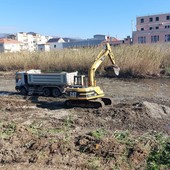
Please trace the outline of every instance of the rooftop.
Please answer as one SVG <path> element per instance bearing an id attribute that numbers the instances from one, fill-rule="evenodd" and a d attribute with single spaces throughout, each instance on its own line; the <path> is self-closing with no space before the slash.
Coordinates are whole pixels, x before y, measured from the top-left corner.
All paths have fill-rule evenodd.
<path id="1" fill-rule="evenodd" d="M 149 14 L 145 15 L 137 16 L 137 18 L 144 17 L 150 17 L 164 15 L 170 15 L 170 13 L 161 13 L 157 14 Z"/>
<path id="2" fill-rule="evenodd" d="M 19 44 L 22 43 L 16 40 L 4 38 L 1 38 L 0 40 L 0 44 L 8 43 L 11 44 L 11 43 L 15 44 Z"/>

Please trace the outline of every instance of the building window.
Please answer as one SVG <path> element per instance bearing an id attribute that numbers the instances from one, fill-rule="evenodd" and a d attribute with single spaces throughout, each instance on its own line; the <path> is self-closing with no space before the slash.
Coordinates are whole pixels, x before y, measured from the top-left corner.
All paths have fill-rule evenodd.
<path id="1" fill-rule="evenodd" d="M 153 18 L 149 18 L 149 22 L 152 22 L 153 20 Z"/>
<path id="2" fill-rule="evenodd" d="M 152 30 L 153 28 L 154 27 L 150 27 L 149 30 Z"/>
<path id="3" fill-rule="evenodd" d="M 143 18 L 140 20 L 142 24 L 143 22 L 144 24 L 144 19 Z"/>
<path id="4" fill-rule="evenodd" d="M 159 35 L 153 35 L 155 36 L 151 36 L 151 43 L 155 43 L 159 41 Z"/>
<path id="5" fill-rule="evenodd" d="M 155 27 L 155 29 L 159 29 L 159 27 Z"/>
<path id="6" fill-rule="evenodd" d="M 166 16 L 166 20 L 170 20 L 170 16 Z"/>
<path id="7" fill-rule="evenodd" d="M 169 35 L 165 35 L 165 42 L 170 42 L 170 33 Z"/>
<path id="8" fill-rule="evenodd" d="M 156 17 L 156 21 L 159 21 L 159 17 Z"/>
<path id="9" fill-rule="evenodd" d="M 141 31 L 144 31 L 144 28 L 141 28 Z"/>
<path id="10" fill-rule="evenodd" d="M 54 48 L 56 48 L 56 45 L 54 45 Z"/>
<path id="11" fill-rule="evenodd" d="M 146 37 L 138 37 L 138 43 L 141 44 L 146 43 Z"/>
<path id="12" fill-rule="evenodd" d="M 170 28 L 170 25 L 166 25 L 165 28 L 165 29 Z"/>

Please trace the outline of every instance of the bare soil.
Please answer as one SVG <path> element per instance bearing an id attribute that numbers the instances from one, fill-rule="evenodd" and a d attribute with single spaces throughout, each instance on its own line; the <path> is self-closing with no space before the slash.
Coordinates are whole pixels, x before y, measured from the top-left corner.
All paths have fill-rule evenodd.
<path id="1" fill-rule="evenodd" d="M 65 109 L 64 104 L 65 98 L 47 98 L 40 96 L 21 96 L 15 92 L 15 81 L 13 77 L 2 75 L 0 82 L 0 169 L 23 169 L 85 169 L 103 169 L 108 170 L 117 168 L 130 170 L 133 169 L 146 169 L 146 161 L 153 146 L 155 146 L 155 142 L 151 136 L 160 132 L 166 136 L 170 136 L 170 79 L 165 80 L 133 81 L 109 79 L 98 79 L 98 83 L 104 90 L 109 97 L 113 97 L 114 103 L 112 106 L 108 106 L 104 108 L 95 109 L 79 108 Z"/>

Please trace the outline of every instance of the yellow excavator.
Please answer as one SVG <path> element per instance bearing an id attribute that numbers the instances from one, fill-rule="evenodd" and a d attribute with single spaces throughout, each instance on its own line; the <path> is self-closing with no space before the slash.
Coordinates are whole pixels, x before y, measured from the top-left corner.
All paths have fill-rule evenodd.
<path id="1" fill-rule="evenodd" d="M 114 55 L 112 51 L 109 43 L 106 43 L 101 51 L 96 58 L 94 62 L 90 68 L 88 72 L 88 77 L 87 77 L 84 75 L 79 75 L 74 77 L 74 85 L 68 88 L 66 88 L 66 93 L 67 99 L 65 102 L 65 106 L 68 108 L 75 107 L 79 107 L 96 108 L 103 107 L 106 105 L 110 105 L 112 104 L 112 100 L 109 98 L 104 97 L 104 93 L 102 89 L 98 86 L 96 85 L 95 74 L 95 73 L 97 69 L 102 63 L 106 57 L 109 57 L 110 61 L 111 61 L 112 65 L 107 67 L 106 69 L 113 70 L 115 70 L 114 71 L 116 75 L 119 75 L 119 71 L 120 69 L 115 63 Z"/>

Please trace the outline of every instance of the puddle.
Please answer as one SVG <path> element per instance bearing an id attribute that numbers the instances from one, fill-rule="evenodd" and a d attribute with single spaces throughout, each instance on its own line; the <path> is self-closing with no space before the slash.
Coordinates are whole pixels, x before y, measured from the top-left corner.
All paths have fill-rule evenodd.
<path id="1" fill-rule="evenodd" d="M 105 94 L 106 95 L 110 97 L 120 98 L 122 101 L 122 97 L 123 97 L 127 98 L 128 96 L 131 97 L 137 97 L 156 98 L 164 98 L 169 99 L 170 97 L 170 79 L 117 79 L 111 78 L 113 79 L 104 78 L 100 78 L 102 79 L 97 79 L 97 84 L 104 90 Z"/>
<path id="2" fill-rule="evenodd" d="M 14 95 L 16 93 L 12 92 L 0 92 L 0 96 L 5 96 Z"/>

